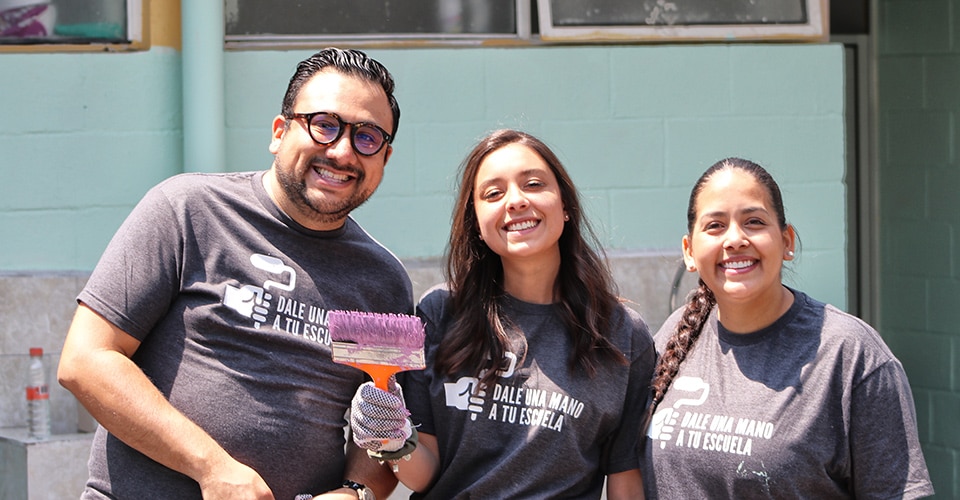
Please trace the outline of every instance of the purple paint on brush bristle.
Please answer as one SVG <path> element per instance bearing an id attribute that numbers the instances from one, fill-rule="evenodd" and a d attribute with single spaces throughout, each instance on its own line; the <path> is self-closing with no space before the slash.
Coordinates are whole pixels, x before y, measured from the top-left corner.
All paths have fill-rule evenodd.
<path id="1" fill-rule="evenodd" d="M 334 362 L 355 367 L 367 373 L 381 390 L 389 391 L 389 379 L 398 372 L 409 370 L 421 370 L 425 368 L 424 349 L 424 326 L 418 317 L 406 315 L 370 313 L 351 311 L 330 311 L 327 317 L 327 325 L 331 340 L 331 355 Z"/>
<path id="2" fill-rule="evenodd" d="M 362 345 L 388 343 L 392 346 L 422 348 L 425 336 L 423 324 L 417 316 L 393 314 L 372 313 L 353 311 L 331 311 L 328 315 L 328 329 L 332 340 L 338 342 L 353 342 Z"/>

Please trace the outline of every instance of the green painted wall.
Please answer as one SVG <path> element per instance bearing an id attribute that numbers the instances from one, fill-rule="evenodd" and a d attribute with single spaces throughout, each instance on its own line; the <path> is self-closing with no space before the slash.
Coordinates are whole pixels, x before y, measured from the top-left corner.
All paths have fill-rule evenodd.
<path id="1" fill-rule="evenodd" d="M 883 334 L 908 371 L 917 405 L 921 439 L 938 498 L 960 498 L 960 0 L 918 2 L 907 0 L 880 0 L 879 56 L 881 247 L 881 297 L 880 318 Z"/>
<path id="2" fill-rule="evenodd" d="M 555 148 L 586 197 L 591 217 L 609 249 L 679 251 L 687 194 L 696 177 L 713 162 L 727 156 L 744 156 L 767 166 L 782 184 L 789 218 L 797 225 L 805 245 L 790 282 L 824 301 L 846 306 L 842 49 L 838 44 L 738 45 L 678 45 L 372 50 L 395 74 L 403 114 L 393 156 L 378 194 L 356 214 L 369 231 L 403 258 L 441 256 L 446 240 L 457 165 L 478 137 L 497 127 L 518 127 L 537 134 Z M 166 48 L 131 54 L 0 54 L 0 236 L 0 271 L 89 270 L 126 213 L 151 184 L 180 170 L 182 154 L 179 55 Z M 295 64 L 311 51 L 250 51 L 225 54 L 227 160 L 230 171 L 268 168 L 269 127 Z"/>
<path id="3" fill-rule="evenodd" d="M 625 46 L 392 50 L 369 51 L 395 73 L 402 112 L 395 150 L 379 193 L 357 212 L 357 218 L 376 236 L 402 257 L 441 255 L 446 242 L 457 168 L 470 147 L 483 133 L 498 127 L 518 127 L 538 135 L 556 150 L 585 196 L 591 217 L 610 249 L 669 249 L 678 251 L 685 224 L 686 201 L 693 182 L 711 163 L 728 156 L 744 156 L 767 166 L 782 184 L 789 217 L 803 237 L 803 253 L 788 280 L 820 298 L 845 307 L 844 149 L 842 51 L 839 45 L 693 45 L 689 46 Z M 278 113 L 283 89 L 297 61 L 309 55 L 309 51 L 286 52 L 231 52 L 226 55 L 228 164 L 231 169 L 265 169 L 272 160 L 267 150 L 270 120 Z"/>
<path id="4" fill-rule="evenodd" d="M 129 53 L 0 54 L 0 254 L 0 271 L 90 270 L 94 266 L 107 241 L 136 202 L 151 185 L 179 171 L 182 154 L 179 53 L 171 49 L 155 49 L 149 52 Z"/>

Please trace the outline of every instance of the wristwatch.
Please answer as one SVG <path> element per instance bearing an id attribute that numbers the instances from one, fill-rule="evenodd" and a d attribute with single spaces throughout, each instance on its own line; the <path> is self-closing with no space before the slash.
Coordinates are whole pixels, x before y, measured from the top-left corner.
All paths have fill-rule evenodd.
<path id="1" fill-rule="evenodd" d="M 375 496 L 372 490 L 368 488 L 364 485 L 350 480 L 346 480 L 342 483 L 341 487 L 353 489 L 358 495 L 359 500 L 376 500 Z M 314 494 L 304 493 L 295 496 L 294 500 L 311 500 L 314 498 Z"/>
<path id="2" fill-rule="evenodd" d="M 364 485 L 350 480 L 345 480 L 342 485 L 342 487 L 353 489 L 357 492 L 359 500 L 376 500 L 375 496 L 372 490 L 368 488 Z"/>

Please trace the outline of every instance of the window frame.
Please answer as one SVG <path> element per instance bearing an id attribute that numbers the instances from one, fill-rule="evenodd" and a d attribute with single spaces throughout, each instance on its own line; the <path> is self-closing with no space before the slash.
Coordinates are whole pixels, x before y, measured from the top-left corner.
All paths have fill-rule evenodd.
<path id="1" fill-rule="evenodd" d="M 127 40 L 123 42 L 92 41 L 88 43 L 77 42 L 75 38 L 67 42 L 58 42 L 52 39 L 41 38 L 29 39 L 28 43 L 18 43 L 0 44 L 0 53 L 25 52 L 118 52 L 146 50 L 150 47 L 147 38 L 147 24 L 145 3 L 151 0 L 124 0 L 126 9 L 126 26 Z"/>
<path id="2" fill-rule="evenodd" d="M 506 45 L 513 43 L 529 44 L 531 39 L 532 15 L 531 0 L 514 0 L 516 23 L 516 32 L 508 34 L 491 33 L 485 34 L 441 33 L 389 33 L 333 35 L 329 34 L 307 34 L 287 35 L 265 34 L 243 35 L 224 35 L 224 46 L 226 50 L 268 49 L 277 50 L 324 46 L 334 44 L 355 47 L 397 47 L 443 45 L 466 45 L 470 46 L 495 44 Z"/>
<path id="3" fill-rule="evenodd" d="M 829 28 L 828 17 L 829 11 L 828 0 L 803 0 L 808 16 L 807 23 L 775 24 L 735 24 L 640 25 L 605 26 L 589 25 L 559 27 L 553 26 L 551 0 L 537 0 L 540 37 L 545 42 L 605 43 L 616 42 L 713 42 L 780 41 L 825 42 L 829 37 Z"/>

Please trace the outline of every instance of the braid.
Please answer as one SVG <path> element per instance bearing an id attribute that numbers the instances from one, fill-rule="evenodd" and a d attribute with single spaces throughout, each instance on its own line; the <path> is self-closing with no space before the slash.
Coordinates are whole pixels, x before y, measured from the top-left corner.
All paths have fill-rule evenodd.
<path id="1" fill-rule="evenodd" d="M 711 290 L 700 279 L 699 286 L 689 299 L 683 312 L 675 332 L 666 345 L 664 352 L 658 361 L 651 384 L 652 398 L 649 413 L 652 414 L 658 404 L 664 397 L 667 390 L 678 373 L 680 365 L 684 360 L 696 341 L 699 337 L 716 300 Z"/>

